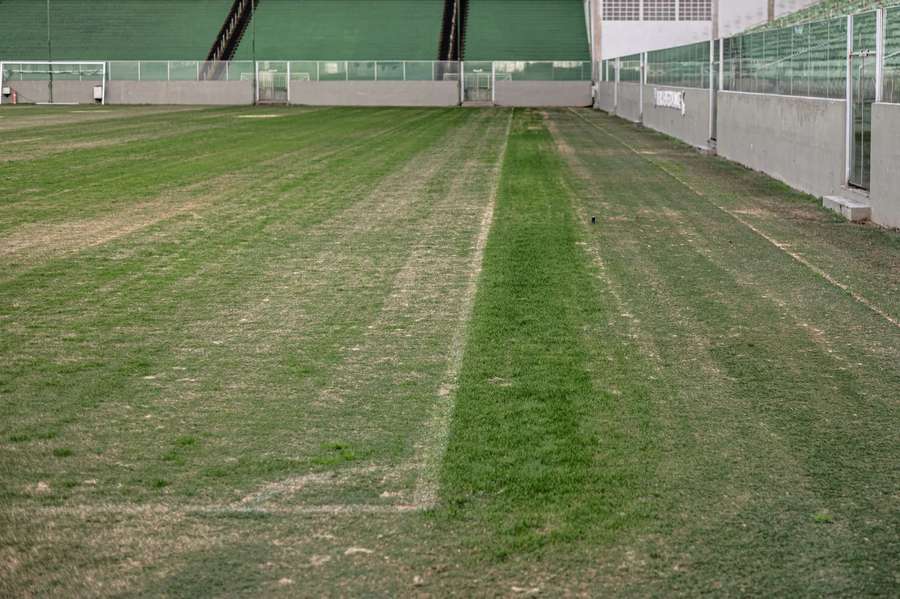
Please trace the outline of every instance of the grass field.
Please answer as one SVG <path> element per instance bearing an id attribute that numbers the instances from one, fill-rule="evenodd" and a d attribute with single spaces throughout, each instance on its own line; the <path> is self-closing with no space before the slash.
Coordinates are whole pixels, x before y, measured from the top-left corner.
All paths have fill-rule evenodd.
<path id="1" fill-rule="evenodd" d="M 747 596 L 897 595 L 900 570 L 900 234 L 843 222 L 779 183 L 637 127 L 591 111 L 358 109 L 5 109 L 0 120 L 0 596 L 477 595 Z"/>

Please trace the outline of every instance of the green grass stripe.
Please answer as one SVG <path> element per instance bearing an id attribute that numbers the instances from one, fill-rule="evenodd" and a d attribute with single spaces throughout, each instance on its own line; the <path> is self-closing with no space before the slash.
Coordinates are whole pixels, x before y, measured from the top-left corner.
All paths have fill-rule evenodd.
<path id="1" fill-rule="evenodd" d="M 513 125 L 498 196 L 494 228 L 486 248 L 484 266 L 470 328 L 443 477 L 443 498 L 452 524 L 484 531 L 473 538 L 473 545 L 495 557 L 593 537 L 595 541 L 643 517 L 633 506 L 644 469 L 653 458 L 643 434 L 647 407 L 644 379 L 633 370 L 646 365 L 629 363 L 629 351 L 607 333 L 595 336 L 597 324 L 605 321 L 608 297 L 599 290 L 597 277 L 581 246 L 583 236 L 575 221 L 571 197 L 563 181 L 566 171 L 536 113 L 520 112 Z M 641 462 L 630 459 L 642 451 Z M 600 346 L 604 335 L 610 344 Z"/>

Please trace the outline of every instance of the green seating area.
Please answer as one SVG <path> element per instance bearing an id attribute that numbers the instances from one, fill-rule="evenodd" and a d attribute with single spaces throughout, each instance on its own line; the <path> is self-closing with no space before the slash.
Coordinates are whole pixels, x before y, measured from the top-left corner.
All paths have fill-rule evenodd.
<path id="1" fill-rule="evenodd" d="M 47 3 L 42 0 L 0 0 L 0 60 L 104 60 L 108 61 L 205 60 L 231 7 L 232 0 L 54 0 L 50 2 L 50 43 L 48 48 Z M 245 33 L 234 60 L 284 60 L 437 60 L 444 14 L 444 0 L 261 0 L 250 28 Z M 469 0 L 463 53 L 466 60 L 540 60 L 573 61 L 590 60 L 583 4 L 581 0 Z"/>
<path id="2" fill-rule="evenodd" d="M 255 18 L 256 58 L 260 60 L 281 60 L 285 59 L 306 60 L 437 60 L 444 5 L 442 0 L 261 0 Z M 235 57 L 236 61 L 252 59 L 251 31 L 247 31 Z"/>
<path id="3" fill-rule="evenodd" d="M 50 13 L 53 60 L 152 60 L 205 59 L 231 6 L 230 0 L 52 0 Z M 46 3 L 38 0 L 0 0 L 0 57 L 7 60 L 48 60 Z"/>
<path id="4" fill-rule="evenodd" d="M 464 59 L 469 60 L 590 60 L 590 55 L 583 2 L 579 0 L 470 0 L 464 40 Z"/>

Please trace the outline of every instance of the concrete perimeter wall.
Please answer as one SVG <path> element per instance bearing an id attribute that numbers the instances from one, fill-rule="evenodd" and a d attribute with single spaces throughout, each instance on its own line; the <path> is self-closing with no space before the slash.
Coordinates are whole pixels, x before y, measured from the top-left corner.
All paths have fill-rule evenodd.
<path id="1" fill-rule="evenodd" d="M 297 105 L 355 106 L 456 106 L 459 102 L 459 90 L 458 83 L 454 81 L 290 81 L 290 103 Z"/>
<path id="2" fill-rule="evenodd" d="M 900 104 L 875 104 L 873 108 L 872 123 L 872 151 L 870 203 L 872 211 L 872 220 L 886 226 L 900 228 Z"/>
<path id="3" fill-rule="evenodd" d="M 717 148 L 721 156 L 767 174 L 805 192 L 818 196 L 830 195 L 839 192 L 845 180 L 845 101 L 837 100 L 728 92 L 718 92 L 718 105 Z"/>
<path id="4" fill-rule="evenodd" d="M 107 83 L 106 100 L 108 104 L 150 104 L 173 105 L 253 105 L 255 93 L 252 81 L 111 81 Z"/>
<path id="5" fill-rule="evenodd" d="M 641 102 L 640 98 L 641 90 L 641 85 L 636 82 L 619 82 L 618 89 L 618 96 L 616 110 L 616 114 L 625 119 L 638 123 L 641 119 Z"/>
<path id="6" fill-rule="evenodd" d="M 499 80 L 495 82 L 494 103 L 499 106 L 538 107 L 586 107 L 592 104 L 591 82 L 587 81 L 509 81 Z"/>
<path id="7" fill-rule="evenodd" d="M 93 89 L 95 85 L 101 85 L 101 80 L 95 81 L 83 81 L 57 80 L 53 82 L 53 103 L 81 103 L 85 104 L 94 103 L 93 96 Z M 10 81 L 4 83 L 4 87 L 8 86 L 17 92 L 17 102 L 25 104 L 32 103 L 46 103 L 51 101 L 49 81 Z M 10 97 L 3 97 L 3 104 L 11 102 Z"/>
<path id="8" fill-rule="evenodd" d="M 666 134 L 698 148 L 709 149 L 710 109 L 710 97 L 709 90 L 690 88 L 676 88 L 657 85 L 646 85 L 644 91 L 643 124 L 648 127 Z M 685 108 L 684 115 L 680 110 L 667 107 L 656 107 L 655 90 L 684 91 Z"/>
<path id="9" fill-rule="evenodd" d="M 605 81 L 596 83 L 597 89 L 597 94 L 594 107 L 605 111 L 609 113 L 614 113 L 615 109 L 615 82 L 607 82 Z"/>

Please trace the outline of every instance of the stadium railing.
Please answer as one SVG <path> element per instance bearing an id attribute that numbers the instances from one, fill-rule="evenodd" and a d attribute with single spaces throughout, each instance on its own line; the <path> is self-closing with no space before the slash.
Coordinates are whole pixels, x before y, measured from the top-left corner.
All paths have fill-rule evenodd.
<path id="1" fill-rule="evenodd" d="M 439 81 L 458 80 L 460 63 L 455 61 L 349 60 L 280 60 L 276 61 L 241 61 L 219 62 L 193 61 L 108 61 L 108 81 L 230 81 L 253 80 L 257 72 L 264 72 L 285 74 L 290 81 Z M 594 68 L 590 61 L 493 61 L 494 79 L 499 80 L 524 81 L 592 81 Z"/>
<path id="2" fill-rule="evenodd" d="M 878 102 L 900 103 L 900 5 L 872 11 L 770 29 L 759 29 L 736 36 L 643 53 L 604 59 L 595 66 L 595 80 L 609 82 L 642 82 L 653 85 L 820 98 L 846 99 L 848 91 L 847 80 L 851 50 L 864 53 L 876 66 L 866 71 L 866 85 L 877 88 Z"/>
<path id="3" fill-rule="evenodd" d="M 441 81 L 458 79 L 459 65 L 456 61 L 399 61 L 339 60 L 311 61 L 296 60 L 280 60 L 276 61 L 241 61 L 219 62 L 189 61 L 109 61 L 109 81 L 202 81 L 206 80 L 229 81 L 253 80 L 257 72 L 283 74 L 291 81 Z"/>

